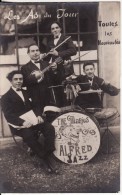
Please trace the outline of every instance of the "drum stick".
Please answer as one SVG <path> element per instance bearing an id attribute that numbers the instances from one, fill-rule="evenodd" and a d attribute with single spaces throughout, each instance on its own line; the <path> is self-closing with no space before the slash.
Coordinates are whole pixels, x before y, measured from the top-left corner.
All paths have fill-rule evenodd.
<path id="1" fill-rule="evenodd" d="M 90 52 L 86 52 L 86 53 L 75 58 L 75 59 L 70 61 L 69 63 L 70 63 L 77 60 L 77 59 L 86 55 L 92 51 L 88 51 Z M 64 65 L 64 64 L 63 63 L 63 65 Z"/>
<path id="2" fill-rule="evenodd" d="M 74 61 L 83 56 L 91 52 L 90 50 L 89 52 L 87 52 L 84 54 L 77 57 L 73 60 L 71 61 Z"/>

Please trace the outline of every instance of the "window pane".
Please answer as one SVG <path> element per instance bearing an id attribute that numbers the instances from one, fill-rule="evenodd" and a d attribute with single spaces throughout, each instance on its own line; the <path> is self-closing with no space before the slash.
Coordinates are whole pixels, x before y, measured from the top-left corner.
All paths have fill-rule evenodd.
<path id="1" fill-rule="evenodd" d="M 51 22 L 56 21 L 57 19 L 57 5 L 56 3 L 50 4 L 49 3 L 45 5 L 45 13 L 46 14 L 42 15 L 42 21 L 40 21 L 39 26 L 39 32 L 42 33 L 51 33 L 51 29 L 50 28 Z"/>
<path id="2" fill-rule="evenodd" d="M 15 36 L 2 36 L 0 39 L 0 54 L 9 55 L 15 54 L 13 55 L 15 55 L 16 44 L 15 40 Z"/>
<path id="3" fill-rule="evenodd" d="M 11 65 L 9 64 L 16 64 L 17 62 L 16 51 L 16 47 L 15 36 L 4 36 L 0 37 L 0 64 L 2 65 L 7 64 Z"/>
<path id="4" fill-rule="evenodd" d="M 71 57 L 72 60 L 74 60 L 78 61 L 79 59 L 78 58 L 79 54 L 78 56 L 78 35 L 70 34 L 69 34 L 66 36 L 71 36 L 71 38 L 73 42 L 74 46 L 75 45 L 77 52 L 77 54 Z M 76 60 L 76 58 L 77 58 L 77 59 Z"/>
<path id="5" fill-rule="evenodd" d="M 80 32 L 96 32 L 97 30 L 97 5 L 99 4 L 95 3 L 87 3 L 89 4 L 85 3 L 87 4 L 81 4 L 79 7 L 79 18 L 80 28 Z"/>
<path id="6" fill-rule="evenodd" d="M 63 17 L 64 15 L 65 21 L 65 25 L 66 33 L 76 33 L 78 29 L 78 22 L 77 24 L 78 18 L 78 12 L 77 7 L 79 7 L 74 4 L 66 4 L 65 7 L 65 9 L 61 10 L 60 13 L 60 18 L 62 13 Z"/>
<path id="7" fill-rule="evenodd" d="M 39 45 L 40 51 L 41 53 L 45 53 L 47 50 L 48 43 L 51 37 L 51 35 L 43 35 L 39 37 Z"/>
<path id="8" fill-rule="evenodd" d="M 34 43 L 35 44 L 37 44 L 37 37 L 35 36 L 21 36 L 20 38 L 19 36 L 18 43 L 18 48 L 19 60 L 19 64 L 22 65 L 26 64 L 30 59 L 27 53 L 27 50 L 28 46 Z"/>
<path id="9" fill-rule="evenodd" d="M 14 11 L 13 6 L 5 5 L 1 5 L 0 8 L 0 33 L 11 34 L 15 34 L 15 26 L 13 17 L 14 15 Z"/>
<path id="10" fill-rule="evenodd" d="M 80 44 L 82 41 L 81 47 L 80 45 L 80 50 L 83 51 L 92 50 L 96 50 L 97 48 L 97 34 L 96 33 L 94 34 L 84 34 L 80 35 Z"/>
<path id="11" fill-rule="evenodd" d="M 17 26 L 19 34 L 20 33 L 30 33 L 30 34 L 38 32 L 37 31 L 37 20 L 36 15 L 37 11 L 36 10 L 36 6 L 34 5 L 17 5 L 16 8 L 16 12 L 18 17 L 17 22 Z"/>

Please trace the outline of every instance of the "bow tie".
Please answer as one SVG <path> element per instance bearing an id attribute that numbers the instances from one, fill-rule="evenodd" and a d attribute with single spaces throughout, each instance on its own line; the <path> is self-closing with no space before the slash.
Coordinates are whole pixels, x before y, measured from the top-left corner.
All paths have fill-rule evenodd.
<path id="1" fill-rule="evenodd" d="M 88 77 L 87 76 L 88 80 L 92 81 L 93 79 L 93 77 Z"/>
<path id="2" fill-rule="evenodd" d="M 54 39 L 58 39 L 59 37 L 60 36 L 56 36 L 55 38 L 54 36 Z"/>
<path id="3" fill-rule="evenodd" d="M 22 91 L 22 89 L 16 89 L 16 91 Z"/>
<path id="4" fill-rule="evenodd" d="M 40 60 L 34 62 L 36 65 L 36 63 L 40 63 Z"/>

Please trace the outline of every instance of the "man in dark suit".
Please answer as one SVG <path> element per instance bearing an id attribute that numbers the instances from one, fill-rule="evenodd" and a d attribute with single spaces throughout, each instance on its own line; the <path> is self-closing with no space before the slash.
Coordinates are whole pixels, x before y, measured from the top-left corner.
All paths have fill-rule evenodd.
<path id="1" fill-rule="evenodd" d="M 90 62 L 85 62 L 83 66 L 83 70 L 85 74 L 86 75 L 79 75 L 76 80 L 77 80 L 78 83 L 83 83 L 79 86 L 81 87 L 81 91 L 85 91 L 89 90 L 90 93 L 90 90 L 97 90 L 101 89 L 103 92 L 107 93 L 112 96 L 118 95 L 119 91 L 119 89 L 118 89 L 110 84 L 111 83 L 106 83 L 103 79 L 97 76 L 95 76 L 94 71 L 95 73 L 95 68 L 94 63 Z M 96 92 L 97 93 L 80 94 L 79 95 L 76 99 L 75 102 L 75 104 L 79 105 L 83 108 L 101 108 L 103 107 L 102 102 L 101 96 L 100 94 Z"/>
<path id="2" fill-rule="evenodd" d="M 53 85 L 61 85 L 62 82 L 65 78 L 74 73 L 73 66 L 74 65 L 66 63 L 70 58 L 71 56 L 76 55 L 76 48 L 74 44 L 73 43 L 71 38 L 66 41 L 66 42 L 56 49 L 53 49 L 57 46 L 64 41 L 68 37 L 61 34 L 61 26 L 59 22 L 56 21 L 51 24 L 51 32 L 53 36 L 51 40 L 48 42 L 47 47 L 47 52 L 49 52 L 49 54 L 45 60 L 47 60 L 51 62 L 53 62 L 55 59 L 60 57 L 62 60 L 62 62 L 57 64 L 54 64 L 54 66 L 52 66 L 52 71 L 53 69 L 51 76 L 51 80 Z M 65 99 L 63 97 L 63 93 L 64 95 L 62 88 L 55 88 L 55 94 L 57 98 L 57 102 L 58 106 L 63 106 L 63 103 L 65 103 L 61 100 Z"/>
<path id="3" fill-rule="evenodd" d="M 48 62 L 45 62 L 40 59 L 40 52 L 38 46 L 35 44 L 33 44 L 28 47 L 28 54 L 30 58 L 30 60 L 27 64 L 22 66 L 21 70 L 23 75 L 24 81 L 24 86 L 26 86 L 28 90 L 29 94 L 32 99 L 33 108 L 35 108 L 38 115 L 41 115 L 43 111 L 43 108 L 47 105 L 49 105 L 50 99 L 50 93 L 48 87 L 50 82 L 49 79 L 49 71 L 47 71 L 43 76 L 41 73 L 42 69 L 43 70 L 49 65 Z"/>
<path id="4" fill-rule="evenodd" d="M 12 133 L 14 134 L 22 137 L 25 143 L 31 148 L 34 153 L 48 162 L 47 160 L 48 158 L 52 153 L 55 149 L 54 141 L 55 137 L 55 131 L 53 126 L 47 122 L 44 122 L 43 118 L 38 113 L 36 109 L 34 108 L 33 110 L 36 116 L 37 120 L 37 125 L 35 125 L 29 120 L 20 118 L 20 116 L 29 111 L 32 110 L 32 106 L 28 96 L 27 91 L 22 89 L 23 80 L 23 76 L 21 72 L 19 71 L 12 71 L 12 72 L 8 74 L 8 78 L 12 85 L 12 86 L 7 93 L 3 95 L 1 100 L 2 102 L 2 108 L 6 119 L 10 126 Z M 41 131 L 45 137 L 45 141 L 44 148 L 42 148 L 42 146 L 38 141 L 38 132 Z M 51 171 L 51 170 L 52 169 L 48 170 Z"/>

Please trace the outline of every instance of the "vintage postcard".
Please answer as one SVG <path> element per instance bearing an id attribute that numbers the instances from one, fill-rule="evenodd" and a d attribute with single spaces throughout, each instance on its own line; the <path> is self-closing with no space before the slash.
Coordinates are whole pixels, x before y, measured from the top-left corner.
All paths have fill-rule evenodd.
<path id="1" fill-rule="evenodd" d="M 4 2 L 0 3 L 0 148 L 0 193 L 116 193 L 120 192 L 120 75 L 120 1 L 104 1 L 74 2 L 70 1 L 60 2 L 48 2 Z M 20 116 L 28 115 L 31 112 L 30 120 Z M 36 123 L 32 123 L 33 119 Z"/>

